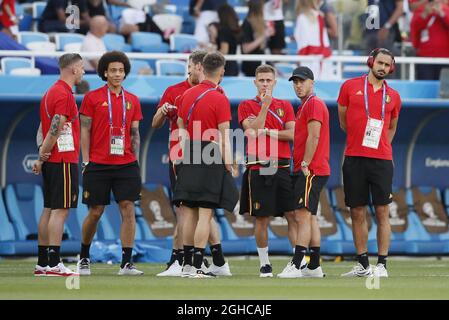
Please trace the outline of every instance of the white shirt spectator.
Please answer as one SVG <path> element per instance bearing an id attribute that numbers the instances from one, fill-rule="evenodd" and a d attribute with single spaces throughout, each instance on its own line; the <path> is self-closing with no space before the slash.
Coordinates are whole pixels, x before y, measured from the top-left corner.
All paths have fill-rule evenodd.
<path id="1" fill-rule="evenodd" d="M 282 0 L 270 0 L 265 2 L 264 7 L 264 20 L 267 21 L 277 21 L 284 20 Z"/>
<path id="2" fill-rule="evenodd" d="M 103 53 L 107 51 L 106 47 L 102 38 L 99 38 L 90 32 L 88 32 L 83 42 L 81 49 L 82 52 L 103 52 Z M 94 65 L 87 59 L 83 59 L 84 63 L 84 69 L 87 71 L 95 71 L 96 69 Z M 95 60 L 98 62 L 99 58 Z"/>

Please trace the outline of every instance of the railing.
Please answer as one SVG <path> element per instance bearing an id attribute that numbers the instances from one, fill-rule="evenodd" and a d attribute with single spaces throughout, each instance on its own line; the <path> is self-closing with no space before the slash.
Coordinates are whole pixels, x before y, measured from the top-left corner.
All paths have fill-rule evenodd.
<path id="1" fill-rule="evenodd" d="M 323 60 L 321 56 L 286 55 L 252 55 L 240 54 L 238 55 L 226 55 L 225 58 L 232 61 L 265 61 L 288 62 L 310 62 Z M 409 57 L 395 57 L 396 64 L 408 64 L 409 68 L 408 80 L 415 81 L 415 64 L 430 64 L 449 65 L 449 58 L 431 58 Z M 34 61 L 35 57 L 58 57 L 68 52 L 45 52 L 22 50 L 24 51 L 14 50 L 0 50 L 0 57 L 30 57 Z M 126 55 L 131 59 L 163 59 L 188 60 L 189 54 L 185 53 L 144 53 L 130 52 Z M 334 55 L 325 59 L 326 61 L 335 62 L 341 76 L 343 68 L 343 63 L 366 63 L 367 56 L 356 56 Z M 85 58 L 99 58 L 104 52 L 81 52 L 80 54 Z"/>

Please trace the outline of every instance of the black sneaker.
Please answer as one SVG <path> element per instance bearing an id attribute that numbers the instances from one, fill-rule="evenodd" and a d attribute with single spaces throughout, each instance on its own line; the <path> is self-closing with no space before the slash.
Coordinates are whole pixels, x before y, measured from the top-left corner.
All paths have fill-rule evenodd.
<path id="1" fill-rule="evenodd" d="M 267 277 L 273 277 L 272 268 L 272 266 L 267 264 L 260 268 L 260 277 L 264 278 Z"/>

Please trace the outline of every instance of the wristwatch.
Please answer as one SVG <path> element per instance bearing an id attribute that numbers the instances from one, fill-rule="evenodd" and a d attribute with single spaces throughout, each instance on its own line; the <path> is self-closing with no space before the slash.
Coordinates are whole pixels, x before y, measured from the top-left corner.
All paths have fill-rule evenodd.
<path id="1" fill-rule="evenodd" d="M 301 163 L 301 167 L 304 168 L 309 166 L 309 163 L 303 160 Z"/>
<path id="2" fill-rule="evenodd" d="M 82 162 L 82 169 L 83 169 L 87 166 L 89 162 Z"/>

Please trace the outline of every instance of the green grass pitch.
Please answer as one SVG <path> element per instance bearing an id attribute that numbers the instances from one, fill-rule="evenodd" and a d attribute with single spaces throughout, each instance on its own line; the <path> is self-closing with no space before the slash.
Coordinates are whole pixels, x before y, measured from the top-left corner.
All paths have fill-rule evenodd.
<path id="1" fill-rule="evenodd" d="M 146 274 L 138 277 L 117 277 L 118 265 L 92 264 L 92 276 L 79 278 L 79 289 L 66 289 L 66 278 L 46 277 L 33 277 L 34 260 L 0 259 L 0 299 L 149 299 L 153 300 L 204 299 L 234 300 L 247 299 L 299 300 L 306 299 L 449 299 L 449 260 L 423 259 L 398 260 L 392 259 L 388 260 L 389 279 L 381 278 L 377 288 L 367 289 L 365 278 L 341 278 L 340 274 L 351 269 L 355 262 L 322 262 L 323 269 L 327 276 L 323 279 L 298 279 L 258 278 L 259 263 L 257 259 L 238 259 L 230 257 L 229 261 L 233 276 L 211 279 L 159 278 L 154 275 L 163 270 L 164 266 L 160 264 L 136 264 Z M 271 259 L 275 275 L 282 271 L 289 259 L 275 257 Z M 371 287 L 376 287 L 376 283 L 372 280 Z M 371 257 L 371 263 L 375 263 L 375 258 Z"/>

